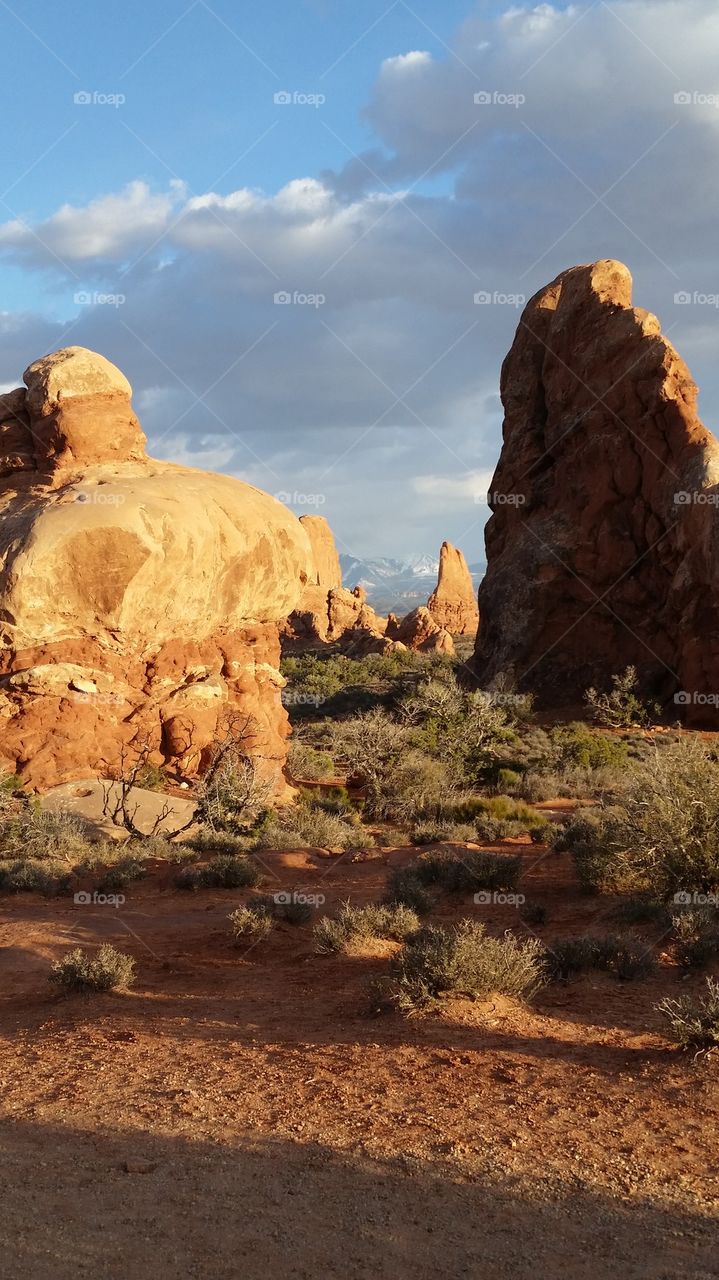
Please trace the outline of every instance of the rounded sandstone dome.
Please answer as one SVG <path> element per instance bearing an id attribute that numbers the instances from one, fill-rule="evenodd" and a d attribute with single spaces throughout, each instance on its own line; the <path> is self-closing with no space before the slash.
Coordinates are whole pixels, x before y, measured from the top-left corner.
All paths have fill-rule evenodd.
<path id="1" fill-rule="evenodd" d="M 53 410 L 60 402 L 73 397 L 96 396 L 120 396 L 129 400 L 132 394 L 131 385 L 122 372 L 101 354 L 79 346 L 72 346 L 50 353 L 31 364 L 24 372 L 23 379 L 27 387 L 28 406 L 32 414 L 43 415 Z"/>

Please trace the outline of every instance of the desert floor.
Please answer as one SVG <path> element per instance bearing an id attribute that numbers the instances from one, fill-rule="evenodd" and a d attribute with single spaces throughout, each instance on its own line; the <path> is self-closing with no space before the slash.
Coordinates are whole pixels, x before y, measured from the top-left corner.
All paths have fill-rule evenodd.
<path id="1" fill-rule="evenodd" d="M 452 1003 L 443 1012 L 410 1018 L 372 1012 L 366 989 L 370 977 L 387 969 L 387 955 L 322 956 L 313 951 L 312 925 L 279 924 L 271 938 L 248 949 L 234 946 L 226 917 L 248 891 L 180 892 L 171 883 L 176 869 L 159 863 L 120 908 L 75 905 L 69 898 L 5 897 L 0 915 L 1 1239 L 0 1277 L 19 1277 L 328 1277 L 361 1278 L 500 1277 L 685 1280 L 719 1276 L 718 1063 L 683 1056 L 670 1046 L 653 1005 L 663 996 L 701 988 L 702 975 L 686 979 L 663 952 L 657 929 L 640 929 L 663 960 L 657 976 L 625 984 L 601 973 L 543 989 L 529 1008 L 510 1001 Z M 291 888 L 326 895 L 325 911 L 349 897 L 357 904 L 381 898 L 388 869 L 415 856 L 416 850 L 377 850 L 368 855 L 262 854 L 268 889 Z M 545 940 L 600 922 L 608 904 L 578 896 L 568 856 L 519 843 L 528 867 L 523 888 L 548 909 L 548 922 L 534 931 Z M 63 997 L 46 981 L 50 963 L 72 946 L 108 940 L 132 953 L 137 963 L 137 984 L 126 993 Z M 519 925 L 514 907 L 478 907 L 446 897 L 433 917 L 445 921 L 476 912 L 493 932 Z"/>

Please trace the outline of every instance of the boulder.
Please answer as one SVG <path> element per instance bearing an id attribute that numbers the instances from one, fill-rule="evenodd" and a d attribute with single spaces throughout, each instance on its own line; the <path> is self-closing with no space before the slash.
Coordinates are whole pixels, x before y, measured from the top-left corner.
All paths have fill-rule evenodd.
<path id="1" fill-rule="evenodd" d="M 479 614 L 474 587 L 469 569 L 463 553 L 445 540 L 441 545 L 437 586 L 428 601 L 428 609 L 436 623 L 454 636 L 476 635 L 479 623 Z"/>
<path id="2" fill-rule="evenodd" d="M 420 652 L 438 652 L 450 655 L 456 653 L 450 633 L 435 622 L 427 607 L 421 606 L 400 619 L 391 614 L 388 619 L 386 634 L 388 639 L 398 643 L 404 648 Z"/>
<path id="3" fill-rule="evenodd" d="M 474 657 L 479 678 L 486 687 L 502 676 L 556 704 L 577 702 L 590 684 L 607 687 L 613 673 L 636 665 L 646 690 L 670 702 L 675 693 L 692 721 L 716 723 L 719 686 L 719 445 L 697 416 L 697 389 L 683 360 L 663 334 L 656 316 L 632 306 L 632 277 L 623 263 L 607 260 L 567 270 L 529 301 L 502 369 L 501 392 L 505 411 L 502 452 L 489 494 L 492 516 L 486 528 L 487 572 L 478 596 L 482 621 Z"/>
<path id="4" fill-rule="evenodd" d="M 76 778 L 106 774 L 119 764 L 121 753 L 149 745 L 159 760 L 192 772 L 201 767 L 213 740 L 229 716 L 250 719 L 251 749 L 280 787 L 288 725 L 281 699 L 279 624 L 296 605 L 312 565 L 308 535 L 296 518 L 274 499 L 242 481 L 153 460 L 145 455 L 143 433 L 133 413 L 128 380 L 103 357 L 78 347 L 36 361 L 26 372 L 27 392 L 11 393 L 16 428 L 29 424 L 29 437 L 18 452 L 24 463 L 0 478 L 0 767 L 17 770 L 30 785 L 40 789 Z"/>

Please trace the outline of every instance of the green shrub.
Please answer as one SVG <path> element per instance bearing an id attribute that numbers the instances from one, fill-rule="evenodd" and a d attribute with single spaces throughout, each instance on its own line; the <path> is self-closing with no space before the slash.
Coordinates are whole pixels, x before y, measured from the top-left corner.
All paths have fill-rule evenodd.
<path id="1" fill-rule="evenodd" d="M 40 808 L 37 803 L 24 804 L 0 826 L 0 858 L 10 859 L 17 858 L 63 862 L 72 865 L 92 852 L 92 845 L 87 836 L 85 824 L 75 815 L 65 810 L 52 811 Z"/>
<path id="2" fill-rule="evenodd" d="M 142 861 L 132 856 L 128 856 L 123 858 L 106 870 L 97 886 L 97 890 L 102 893 L 113 893 L 126 887 L 132 882 L 143 877 L 146 873 L 146 867 Z"/>
<path id="3" fill-rule="evenodd" d="M 565 725 L 556 726 L 551 732 L 549 742 L 549 749 L 554 767 L 562 771 L 579 767 L 588 771 L 623 768 L 627 760 L 627 749 L 624 743 L 603 733 L 590 730 L 587 725 L 581 722 L 571 722 Z"/>
<path id="4" fill-rule="evenodd" d="M 406 1014 L 438 1003 L 448 996 L 480 997 L 498 994 L 529 998 L 543 983 L 543 947 L 535 939 L 519 940 L 509 933 L 498 939 L 486 935 L 483 925 L 464 919 L 454 927 L 426 926 L 407 939 L 393 969 L 398 1007 Z"/>
<path id="5" fill-rule="evenodd" d="M 299 789 L 299 803 L 312 810 L 316 810 L 342 817 L 354 825 L 359 825 L 360 821 L 358 810 L 362 802 L 355 802 L 346 787 L 340 786 L 319 788 L 310 788 L 304 787 Z"/>
<path id="6" fill-rule="evenodd" d="M 356 909 L 348 902 L 342 904 L 335 917 L 323 916 L 314 927 L 315 949 L 323 955 L 338 951 L 349 955 L 356 946 L 372 939 L 402 940 L 421 926 L 416 913 L 403 904 L 391 905 L 370 905 Z"/>
<path id="7" fill-rule="evenodd" d="M 628 924 L 654 924 L 666 928 L 669 924 L 671 918 L 665 905 L 645 895 L 634 895 L 626 899 L 618 905 L 613 914 L 619 920 Z"/>
<path id="8" fill-rule="evenodd" d="M 655 962 L 653 954 L 640 939 L 630 935 L 610 935 L 604 935 L 554 939 L 547 952 L 546 963 L 549 974 L 554 980 L 567 980 L 574 975 L 590 969 L 597 969 L 612 973 L 617 978 L 624 981 L 648 975 L 655 969 Z"/>
<path id="9" fill-rule="evenodd" d="M 719 982 L 708 976 L 706 982 L 706 994 L 698 999 L 687 995 L 679 998 L 666 998 L 654 1007 L 669 1022 L 669 1036 L 684 1050 L 692 1049 L 698 1051 L 710 1050 L 719 1045 Z"/>
<path id="10" fill-rule="evenodd" d="M 290 743 L 288 758 L 289 769 L 294 779 L 320 780 L 333 777 L 336 771 L 333 759 L 329 752 L 320 750 L 301 740 L 293 739 Z"/>
<path id="11" fill-rule="evenodd" d="M 499 769 L 497 776 L 497 785 L 504 793 L 518 786 L 522 781 L 523 775 L 511 769 L 505 767 Z"/>
<path id="12" fill-rule="evenodd" d="M 247 906 L 241 906 L 231 913 L 228 918 L 231 922 L 233 934 L 236 940 L 256 942 L 266 939 L 272 932 L 274 925 L 273 915 L 254 910 L 248 902 Z"/>
<path id="13" fill-rule="evenodd" d="M 51 896 L 64 891 L 68 886 L 70 877 L 67 871 L 55 864 L 28 858 L 0 864 L 0 891 L 10 893 L 33 892 Z"/>
<path id="14" fill-rule="evenodd" d="M 719 953 L 719 915 L 714 907 L 707 906 L 683 909 L 672 917 L 675 945 L 675 952 L 678 963 L 687 968 L 698 968 L 703 966 Z"/>
<path id="15" fill-rule="evenodd" d="M 522 859 L 518 856 L 509 857 L 468 849 L 458 854 L 443 849 L 423 854 L 412 866 L 412 870 L 422 884 L 438 884 L 452 892 L 474 892 L 481 889 L 504 892 L 511 892 L 516 890 L 522 872 Z"/>
<path id="16" fill-rule="evenodd" d="M 414 738 L 418 747 L 433 758 L 446 764 L 456 784 L 473 786 L 486 779 L 496 766 L 501 751 L 514 737 L 506 710 L 492 702 L 491 695 L 463 688 L 454 676 L 448 673 L 441 679 L 434 678 L 423 683 L 401 705 L 400 712 L 403 720 L 415 729 Z"/>
<path id="17" fill-rule="evenodd" d="M 433 905 L 433 899 L 412 867 L 404 867 L 393 870 L 389 877 L 386 898 L 387 905 L 404 905 L 420 915 L 428 913 Z"/>
<path id="18" fill-rule="evenodd" d="M 415 824 L 411 833 L 411 841 L 413 845 L 421 845 L 453 841 L 458 842 L 471 842 L 476 840 L 476 834 L 474 826 L 467 823 L 455 823 L 450 821 L 436 820 L 429 820 Z"/>
<path id="19" fill-rule="evenodd" d="M 607 817 L 605 812 L 595 813 L 577 813 L 555 830 L 551 845 L 556 852 L 571 852 L 581 889 L 587 893 L 596 893 L 605 887 L 610 871 L 616 860 L 609 842 Z"/>
<path id="20" fill-rule="evenodd" d="M 135 785 L 138 787 L 151 790 L 160 791 L 164 789 L 167 782 L 167 778 L 164 770 L 147 760 L 139 767 L 135 779 Z"/>
<path id="21" fill-rule="evenodd" d="M 250 837 L 225 831 L 217 832 L 208 827 L 202 827 L 199 832 L 185 839 L 180 847 L 187 848 L 201 854 L 205 853 L 222 854 L 235 856 L 247 852 L 250 842 Z"/>
<path id="22" fill-rule="evenodd" d="M 48 980 L 69 992 L 100 992 L 129 987 L 134 980 L 134 959 L 105 943 L 93 956 L 89 954 L 81 948 L 74 949 L 52 965 Z"/>
<path id="23" fill-rule="evenodd" d="M 220 854 L 203 867 L 186 867 L 181 870 L 175 881 L 177 887 L 190 890 L 202 888 L 218 888 L 229 889 L 255 887 L 262 880 L 262 873 L 256 864 L 248 857 Z"/>
<path id="24" fill-rule="evenodd" d="M 585 700 L 588 708 L 595 720 L 606 727 L 629 727 L 633 725 L 646 725 L 650 719 L 650 710 L 639 697 L 637 673 L 633 666 L 628 666 L 623 673 L 613 675 L 610 692 L 599 693 L 593 688 L 586 689 Z M 658 708 L 651 708 L 656 712 Z"/>
<path id="25" fill-rule="evenodd" d="M 345 850 L 369 848 L 375 843 L 371 834 L 351 821 L 320 809 L 313 809 L 301 804 L 295 804 L 274 813 L 256 840 L 254 847 L 260 849 L 287 850 L 315 847 Z"/>

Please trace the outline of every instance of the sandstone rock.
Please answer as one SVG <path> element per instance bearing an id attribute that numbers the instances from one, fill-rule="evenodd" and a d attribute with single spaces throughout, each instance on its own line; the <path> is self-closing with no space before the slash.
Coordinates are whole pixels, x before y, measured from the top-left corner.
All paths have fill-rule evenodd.
<path id="1" fill-rule="evenodd" d="M 631 305 L 632 276 L 620 262 L 603 261 L 566 271 L 529 301 L 502 371 L 501 389 L 505 412 L 502 454 L 491 486 L 493 514 L 486 531 L 488 570 L 478 596 L 482 620 L 474 659 L 482 683 L 488 686 L 502 673 L 555 703 L 578 701 L 589 684 L 608 686 L 611 674 L 633 663 L 655 696 L 669 699 L 677 689 L 688 691 L 692 716 L 716 720 L 716 708 L 696 700 L 719 691 L 719 522 L 719 445 L 697 416 L 695 385 L 684 362 L 661 332 L 657 318 Z"/>
<path id="2" fill-rule="evenodd" d="M 420 606 L 399 621 L 394 614 L 388 619 L 387 638 L 399 643 L 405 648 L 419 652 L 438 652 L 453 656 L 455 650 L 451 634 L 435 622 L 427 607 Z"/>
<path id="3" fill-rule="evenodd" d="M 463 553 L 445 540 L 441 545 L 437 587 L 430 597 L 427 606 L 435 622 L 454 636 L 476 635 L 479 622 L 479 616 L 474 587 L 469 569 Z"/>
<path id="4" fill-rule="evenodd" d="M 351 591 L 342 587 L 340 562 L 331 528 L 323 516 L 302 516 L 299 521 L 309 538 L 313 556 L 313 565 L 297 609 L 292 613 L 283 629 L 283 640 L 287 648 L 294 651 L 320 643 L 342 642 L 355 653 L 372 651 L 372 646 L 384 636 L 386 620 L 378 616 L 367 602 L 366 592 L 358 587 Z"/>
<path id="5" fill-rule="evenodd" d="M 307 534 L 310 542 L 314 566 L 314 570 L 307 586 L 323 587 L 327 592 L 342 587 L 342 575 L 339 557 L 331 529 L 326 519 L 321 516 L 305 515 L 300 517 L 300 523 Z"/>
<path id="6" fill-rule="evenodd" d="M 312 564 L 307 534 L 295 517 L 268 495 L 237 480 L 145 458 L 144 437 L 131 409 L 129 383 L 103 357 L 74 347 L 35 363 L 26 373 L 37 470 L 16 472 L 0 481 L 0 760 L 38 788 L 106 772 L 117 764 L 122 747 L 147 743 L 168 763 L 196 769 L 227 712 L 253 718 L 253 750 L 275 777 L 283 765 L 288 721 L 280 699 L 279 624 L 296 605 Z"/>

